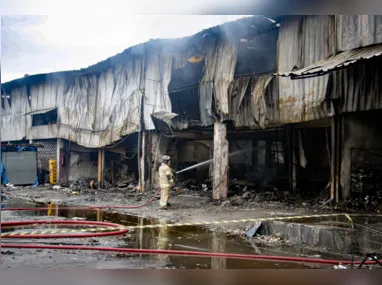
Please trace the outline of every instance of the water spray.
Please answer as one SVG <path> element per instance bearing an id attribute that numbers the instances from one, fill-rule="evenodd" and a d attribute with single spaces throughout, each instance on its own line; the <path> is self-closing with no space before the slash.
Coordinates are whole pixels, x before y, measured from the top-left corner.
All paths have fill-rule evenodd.
<path id="1" fill-rule="evenodd" d="M 184 169 L 176 172 L 176 174 L 182 173 L 183 172 L 188 171 L 192 169 L 197 168 L 203 165 L 211 163 L 213 160 L 214 159 L 211 159 L 195 164 Z M 243 153 L 251 150 L 255 148 L 247 148 L 249 149 L 246 149 L 234 152 L 230 154 L 229 153 L 229 157 Z M 256 148 L 258 147 L 254 147 Z"/>

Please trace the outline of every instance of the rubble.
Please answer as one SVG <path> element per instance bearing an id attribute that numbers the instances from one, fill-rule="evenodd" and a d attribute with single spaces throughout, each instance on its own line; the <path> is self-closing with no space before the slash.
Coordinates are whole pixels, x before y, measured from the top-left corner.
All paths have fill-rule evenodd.
<path id="1" fill-rule="evenodd" d="M 285 244 L 288 242 L 280 236 L 272 235 L 260 235 L 252 238 L 252 240 L 255 244 L 274 245 L 278 245 Z"/>
<path id="2" fill-rule="evenodd" d="M 337 267 L 337 265 L 333 266 L 334 269 L 349 269 L 347 267 L 341 264 L 340 263 Z"/>
<path id="3" fill-rule="evenodd" d="M 262 222 L 260 221 L 258 222 L 251 228 L 246 232 L 246 236 L 249 238 L 251 238 L 255 235 L 262 225 Z"/>
<path id="4" fill-rule="evenodd" d="M 353 170 L 351 176 L 351 189 L 352 197 L 345 201 L 344 201 L 343 205 L 347 210 L 360 211 L 373 211 L 380 212 L 380 206 L 382 203 L 382 171 L 368 166 L 362 165 Z"/>

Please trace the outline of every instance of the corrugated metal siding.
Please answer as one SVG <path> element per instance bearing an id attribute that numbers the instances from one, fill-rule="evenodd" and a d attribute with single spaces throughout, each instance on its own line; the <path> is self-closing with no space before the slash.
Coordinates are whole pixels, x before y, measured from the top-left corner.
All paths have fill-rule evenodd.
<path id="1" fill-rule="evenodd" d="M 202 82 L 199 87 L 199 98 L 200 118 L 202 126 L 210 126 L 214 124 L 213 104 L 213 95 L 214 89 L 213 82 Z"/>
<path id="2" fill-rule="evenodd" d="M 277 76 L 290 76 L 295 77 L 302 76 L 323 74 L 324 73 L 349 66 L 350 65 L 357 63 L 363 60 L 367 60 L 372 58 L 382 56 L 382 45 L 374 45 L 366 47 L 353 50 L 346 51 L 329 58 L 321 60 L 309 66 L 299 70 L 295 71 L 291 71 L 283 73 L 278 73 Z"/>
<path id="3" fill-rule="evenodd" d="M 317 61 L 330 56 L 334 54 L 335 50 L 334 31 L 334 16 L 311 16 L 307 17 L 287 17 L 282 21 L 279 35 L 277 61 L 277 72 L 285 72 L 311 65 Z M 279 114 L 278 123 L 292 123 L 319 119 L 328 116 L 327 104 L 325 104 L 329 79 L 329 75 L 319 77 L 297 80 L 292 80 L 289 78 L 278 78 L 279 94 L 278 110 Z"/>
<path id="4" fill-rule="evenodd" d="M 256 54 L 253 58 L 259 57 L 262 63 L 267 62 L 274 65 L 273 48 L 268 50 L 265 46 L 268 42 L 274 42 L 277 36 L 277 30 L 270 36 L 266 33 L 277 28 L 270 21 L 259 16 L 212 28 L 191 37 L 177 40 L 155 40 L 132 47 L 122 53 L 83 70 L 34 76 L 26 82 L 33 83 L 30 89 L 31 102 L 28 100 L 25 87 L 10 92 L 15 93 L 22 93 L 19 98 L 13 97 L 14 107 L 5 106 L 6 111 L 3 120 L 3 126 L 7 125 L 4 139 L 10 140 L 31 139 L 58 137 L 70 140 L 87 147 L 102 147 L 120 139 L 121 136 L 130 134 L 139 130 L 139 116 L 142 93 L 144 89 L 144 121 L 146 129 L 154 129 L 150 114 L 161 111 L 171 112 L 171 103 L 168 93 L 168 87 L 173 69 L 183 67 L 190 56 L 195 55 L 195 47 L 204 55 L 205 65 L 203 77 L 199 89 L 199 104 L 202 126 L 211 126 L 216 119 L 227 120 L 233 113 L 228 89 L 233 80 L 237 61 L 238 43 L 241 37 L 247 38 L 251 42 L 251 48 L 261 48 L 259 54 L 252 50 L 246 52 Z M 31 115 L 21 117 L 21 114 L 50 108 L 58 108 L 58 120 L 56 125 L 31 127 Z M 17 87 L 27 81 L 20 80 L 7 85 Z M 242 93 L 234 104 L 238 107 L 243 99 Z"/>
<path id="5" fill-rule="evenodd" d="M 202 108 L 206 108 L 206 104 L 214 95 L 216 112 L 223 119 L 227 118 L 229 114 L 229 101 L 228 90 L 230 85 L 234 78 L 234 75 L 237 58 L 237 49 L 236 45 L 233 41 L 229 41 L 223 37 L 218 39 L 209 36 L 206 40 L 205 51 L 206 49 L 205 60 L 205 65 L 204 74 L 201 83 L 202 84 L 200 96 L 207 96 L 207 99 L 204 98 L 200 100 L 202 104 Z M 207 90 L 206 82 L 213 82 L 214 89 L 212 95 L 210 86 Z M 206 110 L 201 110 L 201 113 L 206 113 Z M 204 126 L 206 122 L 202 121 Z"/>
<path id="6" fill-rule="evenodd" d="M 168 112 L 167 112 L 162 111 L 151 114 L 151 117 L 156 129 L 160 131 L 161 133 L 169 135 L 173 134 L 173 130 L 180 131 L 188 128 L 188 121 L 186 115 L 182 115 Z"/>
<path id="7" fill-rule="evenodd" d="M 271 73 L 255 78 L 237 79 L 236 82 L 236 87 L 238 94 L 244 94 L 237 111 L 232 113 L 231 116 L 234 119 L 236 127 L 263 128 L 274 125 L 277 121 L 279 111 L 278 111 L 277 107 L 278 105 L 273 102 L 277 102 L 278 96 L 277 82 Z M 234 96 L 232 100 L 238 100 Z M 250 83 L 246 81 L 250 79 Z"/>
<path id="8" fill-rule="evenodd" d="M 236 118 L 238 113 L 249 84 L 251 80 L 251 76 L 245 76 L 247 77 L 243 77 L 235 79 L 231 84 L 228 91 L 229 95 L 230 103 L 229 108 L 230 118 L 234 119 Z"/>
<path id="9" fill-rule="evenodd" d="M 364 64 L 357 65 L 335 72 L 334 75 L 337 76 L 337 87 L 333 92 L 333 97 L 340 97 L 340 111 L 344 113 L 349 112 L 361 111 L 377 109 L 382 109 L 382 79 L 381 81 L 382 73 L 382 59 L 377 59 Z"/>
<path id="10" fill-rule="evenodd" d="M 268 85 L 272 79 L 272 75 L 268 74 L 260 77 L 256 80 L 255 84 L 252 84 L 252 88 L 251 92 L 252 98 L 252 102 L 253 114 L 257 123 L 264 129 L 268 123 L 269 113 L 275 112 L 275 109 L 269 108 L 269 104 L 265 95 L 265 91 Z"/>
<path id="11" fill-rule="evenodd" d="M 344 51 L 353 49 L 377 43 L 382 43 L 382 15 L 336 15 L 337 35 L 337 51 Z"/>
<path id="12" fill-rule="evenodd" d="M 21 140 L 25 138 L 26 134 L 26 128 L 31 125 L 31 116 L 24 116 L 24 114 L 30 111 L 29 101 L 26 92 L 26 88 L 18 88 L 11 91 L 10 95 L 12 99 L 12 103 L 13 104 L 9 105 L 8 100 L 4 100 L 4 103 L 2 117 L 2 141 L 6 141 Z"/>
<path id="13" fill-rule="evenodd" d="M 54 138 L 58 137 L 70 140 L 87 147 L 102 147 L 120 139 L 121 136 L 130 134 L 139 130 L 139 119 L 140 105 L 142 93 L 140 89 L 143 85 L 142 76 L 143 61 L 142 57 L 129 57 L 125 63 L 98 75 L 78 76 L 68 82 L 62 77 L 53 77 L 45 83 L 32 85 L 30 89 L 30 104 L 27 96 L 25 87 L 16 89 L 11 92 L 13 104 L 4 106 L 3 123 L 3 140 L 39 139 Z M 172 56 L 163 56 L 157 49 L 149 52 L 147 56 L 146 71 L 144 86 L 145 90 L 145 108 L 144 117 L 146 129 L 155 129 L 149 114 L 159 111 L 171 111 L 171 104 L 167 89 L 171 77 L 172 63 Z M 32 127 L 31 116 L 25 114 L 27 113 L 52 108 L 58 108 L 58 120 L 56 125 Z"/>
<path id="14" fill-rule="evenodd" d="M 171 78 L 172 67 L 173 57 L 169 55 L 164 56 L 157 52 L 153 53 L 149 53 L 146 60 L 145 77 L 145 91 L 144 114 L 144 123 L 146 129 L 154 129 L 154 125 L 151 119 L 151 114 L 156 112 L 163 111 L 171 112 L 171 103 L 168 92 L 168 86 L 170 82 Z"/>

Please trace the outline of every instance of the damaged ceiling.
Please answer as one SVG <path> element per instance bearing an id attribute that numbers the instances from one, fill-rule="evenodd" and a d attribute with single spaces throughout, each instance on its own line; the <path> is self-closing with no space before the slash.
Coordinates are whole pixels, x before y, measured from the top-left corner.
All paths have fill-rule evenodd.
<path id="1" fill-rule="evenodd" d="M 382 29 L 381 17 L 375 16 L 326 16 L 283 16 L 280 24 L 259 16 L 246 18 L 208 29 L 190 37 L 180 39 L 154 40 L 132 47 L 117 55 L 97 64 L 81 70 L 29 76 L 2 85 L 6 94 L 3 106 L 2 130 L 3 140 L 12 141 L 26 139 L 53 138 L 58 137 L 73 141 L 83 146 L 96 148 L 109 145 L 128 135 L 138 131 L 143 127 L 147 130 L 159 129 L 168 135 L 195 126 L 209 128 L 217 121 L 232 121 L 235 127 L 252 129 L 278 126 L 284 124 L 324 119 L 332 115 L 330 100 L 334 98 L 342 98 L 342 112 L 379 108 L 382 101 L 376 91 L 380 89 L 378 78 L 380 71 L 377 65 L 368 62 L 374 73 L 365 70 L 366 65 L 350 66 L 362 59 L 377 57 L 382 53 L 379 46 L 363 46 L 382 42 L 378 31 Z M 56 124 L 32 127 L 31 113 L 57 108 L 58 116 Z M 321 75 L 346 66 L 346 69 L 315 77 L 293 80 L 289 76 Z M 349 82 L 355 79 L 361 82 L 368 89 L 361 92 L 359 87 L 353 87 Z M 373 28 L 376 32 L 373 36 L 358 42 L 353 39 L 371 33 Z M 373 99 L 361 99 L 364 91 Z M 340 84 L 333 88 L 334 75 Z M 142 115 L 144 124 L 139 124 Z M 337 30 L 344 33 L 339 35 Z"/>
<path id="2" fill-rule="evenodd" d="M 168 40 L 154 40 L 132 47 L 117 55 L 90 67 L 80 70 L 30 76 L 3 84 L 4 92 L 12 98 L 4 101 L 4 109 L 2 121 L 3 140 L 12 141 L 24 139 L 52 138 L 57 137 L 67 139 L 86 147 L 96 148 L 105 146 L 119 140 L 125 136 L 140 130 L 141 102 L 144 102 L 143 112 L 144 128 L 150 130 L 155 128 L 151 115 L 162 112 L 172 113 L 172 107 L 168 88 L 173 75 L 183 67 L 194 62 L 204 62 L 203 75 L 199 77 L 201 84 L 199 92 L 199 108 L 201 124 L 205 126 L 212 125 L 217 115 L 223 118 L 229 117 L 228 100 L 229 102 L 228 88 L 234 77 L 239 42 L 240 38 L 252 39 L 258 34 L 274 29 L 274 23 L 262 17 L 249 17 L 209 29 L 187 38 Z M 43 110 L 57 108 L 58 115 L 57 124 L 33 127 L 30 114 Z M 188 84 L 186 79 L 184 84 Z"/>

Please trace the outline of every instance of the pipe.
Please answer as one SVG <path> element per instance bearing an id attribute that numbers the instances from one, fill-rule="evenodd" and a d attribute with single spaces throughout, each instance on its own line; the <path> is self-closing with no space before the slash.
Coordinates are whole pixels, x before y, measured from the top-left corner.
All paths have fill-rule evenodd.
<path id="1" fill-rule="evenodd" d="M 134 209 L 141 208 L 148 205 L 149 204 L 153 201 L 161 190 L 159 187 L 158 189 L 152 198 L 143 204 L 142 205 L 134 206 L 98 206 L 78 207 L 66 207 L 63 209 L 68 210 L 86 210 L 107 209 Z M 49 208 L 47 207 L 43 207 L 39 208 L 4 208 L 1 210 L 6 211 L 34 211 L 49 210 Z"/>
<path id="2" fill-rule="evenodd" d="M 62 245 L 58 246 L 54 245 L 25 244 L 1 244 L 1 247 L 6 248 L 33 249 L 49 249 L 72 250 L 84 250 L 108 252 L 121 252 L 125 253 L 148 254 L 180 255 L 188 256 L 214 257 L 257 260 L 266 260 L 288 262 L 313 263 L 318 264 L 336 265 L 341 264 L 346 265 L 350 265 L 352 261 L 346 260 L 333 260 L 309 258 L 300 257 L 278 256 L 259 255 L 241 254 L 219 253 L 192 251 L 166 250 L 146 249 L 124 248 L 97 247 L 89 246 L 76 246 Z M 376 261 L 367 261 L 363 264 L 371 265 L 376 264 Z M 362 264 L 358 261 L 353 264 Z"/>

